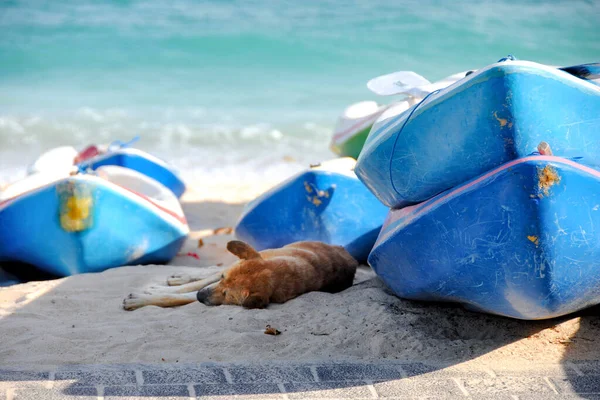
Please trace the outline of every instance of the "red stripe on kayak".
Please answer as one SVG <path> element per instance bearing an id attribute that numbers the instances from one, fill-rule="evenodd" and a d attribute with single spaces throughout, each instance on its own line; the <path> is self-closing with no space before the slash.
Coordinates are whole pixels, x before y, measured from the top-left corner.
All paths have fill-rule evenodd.
<path id="1" fill-rule="evenodd" d="M 178 220 L 180 222 L 185 225 L 187 225 L 187 221 L 184 215 L 180 215 L 171 210 L 168 209 L 162 206 L 155 202 L 150 198 L 144 195 L 132 190 L 125 187 L 119 186 L 121 185 L 116 185 L 134 194 L 147 201 L 162 211 L 172 216 Z"/>
<path id="2" fill-rule="evenodd" d="M 58 182 L 62 180 L 63 179 L 59 179 L 49 184 L 44 185 L 24 192 L 18 195 L 5 200 L 1 202 L 0 203 L 0 208 L 2 208 L 7 205 L 15 201 L 21 197 L 39 190 L 52 186 Z"/>
<path id="3" fill-rule="evenodd" d="M 108 182 L 131 193 L 136 195 L 141 198 L 145 200 L 160 210 L 172 216 L 178 220 L 181 224 L 187 225 L 187 221 L 185 217 L 174 212 L 160 205 L 155 202 L 150 198 L 144 195 L 132 190 L 106 180 Z M 19 199 L 19 198 L 34 192 L 48 187 L 53 186 L 58 182 L 62 180 L 62 179 L 54 182 L 22 193 L 16 196 L 0 202 L 0 209 Z"/>

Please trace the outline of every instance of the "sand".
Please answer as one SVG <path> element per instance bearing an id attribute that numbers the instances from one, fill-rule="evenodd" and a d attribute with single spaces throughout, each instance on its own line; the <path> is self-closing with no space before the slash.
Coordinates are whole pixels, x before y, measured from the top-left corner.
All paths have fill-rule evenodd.
<path id="1" fill-rule="evenodd" d="M 279 361 L 344 361 L 395 360 L 502 366 L 538 363 L 563 363 L 576 360 L 600 359 L 600 351 L 597 341 L 600 325 L 596 310 L 549 321 L 520 321 L 467 311 L 457 305 L 412 302 L 395 297 L 366 265 L 360 268 L 354 286 L 339 294 L 313 292 L 280 305 L 274 304 L 263 310 L 247 310 L 234 306 L 208 307 L 199 303 L 168 309 L 148 307 L 131 312 L 122 310 L 122 300 L 127 294 L 155 284 L 165 284 L 167 276 L 175 273 L 203 271 L 208 275 L 225 267 L 235 259 L 225 251 L 225 243 L 232 238 L 231 234 L 214 235 L 214 228 L 233 227 L 245 202 L 267 188 L 266 184 L 262 187 L 228 187 L 188 193 L 184 198 L 184 209 L 193 231 L 181 255 L 168 266 L 138 266 L 117 268 L 96 274 L 85 274 L 52 281 L 28 283 L 0 289 L 0 366 L 42 368 L 73 364 L 173 363 Z M 283 332 L 277 336 L 263 334 L 267 324 Z M 203 246 L 198 247 L 198 239 L 202 239 Z"/>

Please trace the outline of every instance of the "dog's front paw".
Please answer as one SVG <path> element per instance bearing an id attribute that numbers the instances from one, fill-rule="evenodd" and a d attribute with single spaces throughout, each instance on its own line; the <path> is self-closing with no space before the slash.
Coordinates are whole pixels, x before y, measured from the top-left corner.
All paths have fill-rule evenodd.
<path id="1" fill-rule="evenodd" d="M 147 298 L 146 296 L 134 293 L 130 293 L 124 300 L 123 303 L 123 308 L 126 310 L 131 311 L 142 307 L 146 305 L 147 305 Z"/>
<path id="2" fill-rule="evenodd" d="M 175 274 L 167 278 L 167 284 L 170 286 L 177 286 L 185 284 L 191 282 L 192 280 L 190 276 L 186 274 Z"/>
<path id="3" fill-rule="evenodd" d="M 150 295 L 154 294 L 167 293 L 176 293 L 176 292 L 175 288 L 172 288 L 168 286 L 153 285 L 146 288 L 142 291 L 146 294 L 150 294 Z"/>

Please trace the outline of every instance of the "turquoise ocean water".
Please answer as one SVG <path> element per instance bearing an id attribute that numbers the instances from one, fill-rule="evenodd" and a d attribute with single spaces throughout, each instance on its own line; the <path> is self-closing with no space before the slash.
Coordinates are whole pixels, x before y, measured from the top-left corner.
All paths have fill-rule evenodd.
<path id="1" fill-rule="evenodd" d="M 399 70 L 413 70 L 433 81 L 458 71 L 483 67 L 506 55 L 554 65 L 567 65 L 600 61 L 600 2 L 595 0 L 538 1 L 534 0 L 456 1 L 429 0 L 411 1 L 244 1 L 240 0 L 108 1 L 18 1 L 0 0 L 0 183 L 23 175 L 26 164 L 42 151 L 55 146 L 70 144 L 81 147 L 87 144 L 141 136 L 139 146 L 172 162 L 188 176 L 200 179 L 255 179 L 285 177 L 305 164 L 332 157 L 327 147 L 336 116 L 351 102 L 377 98 L 366 89 L 365 82 L 375 76 Z"/>

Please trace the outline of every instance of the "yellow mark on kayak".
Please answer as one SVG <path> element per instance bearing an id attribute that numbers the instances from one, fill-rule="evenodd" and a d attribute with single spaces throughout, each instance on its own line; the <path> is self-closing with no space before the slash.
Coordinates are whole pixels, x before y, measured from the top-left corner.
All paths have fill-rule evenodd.
<path id="1" fill-rule="evenodd" d="M 305 189 L 308 194 L 306 197 L 307 201 L 311 203 L 315 206 L 318 207 L 325 202 L 328 203 L 326 199 L 329 199 L 332 195 L 335 185 L 333 185 L 327 190 L 320 190 L 313 184 L 305 181 L 304 184 Z"/>
<path id="2" fill-rule="evenodd" d="M 305 189 L 308 193 L 312 193 L 313 190 L 312 189 L 309 183 L 305 181 L 304 184 Z"/>
<path id="3" fill-rule="evenodd" d="M 528 240 L 535 244 L 537 247 L 539 244 L 539 239 L 538 237 L 534 235 L 529 235 L 531 236 L 527 236 Z"/>
<path id="4" fill-rule="evenodd" d="M 555 168 L 550 165 L 548 165 L 542 169 L 538 169 L 538 191 L 539 189 L 538 197 L 541 198 L 548 195 L 551 187 L 559 183 L 561 179 L 557 172 Z"/>
<path id="5" fill-rule="evenodd" d="M 58 186 L 57 190 L 59 198 L 59 216 L 61 227 L 68 232 L 75 232 L 82 231 L 91 227 L 93 219 L 92 220 L 93 201 L 90 190 L 84 185 L 78 185 L 74 182 L 67 182 Z"/>
<path id="6" fill-rule="evenodd" d="M 494 116 L 496 120 L 500 123 L 500 127 L 503 128 L 508 125 L 509 128 L 512 128 L 513 124 L 513 123 L 508 121 L 508 119 L 498 117 L 497 112 L 494 112 Z"/>
<path id="7" fill-rule="evenodd" d="M 88 219 L 89 219 L 92 202 L 91 198 L 85 198 L 69 197 L 65 206 L 67 212 L 61 213 L 60 218 L 62 228 L 67 231 L 71 232 L 84 230 L 89 226 Z"/>

